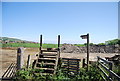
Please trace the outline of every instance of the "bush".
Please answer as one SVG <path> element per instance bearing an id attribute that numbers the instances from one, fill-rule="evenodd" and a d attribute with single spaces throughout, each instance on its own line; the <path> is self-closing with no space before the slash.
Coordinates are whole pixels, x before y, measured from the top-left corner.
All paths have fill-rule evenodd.
<path id="1" fill-rule="evenodd" d="M 14 76 L 14 81 L 23 81 L 21 80 L 25 81 L 27 80 L 38 81 L 38 80 L 42 81 L 40 80 L 45 81 L 43 80 L 51 81 L 55 80 L 56 81 L 79 81 L 77 80 L 86 81 L 94 81 L 99 80 L 97 81 L 102 81 L 102 79 L 100 75 L 100 73 L 94 66 L 90 66 L 89 69 L 89 70 L 87 73 L 86 70 L 87 69 L 81 68 L 78 75 L 74 75 L 74 73 L 70 72 L 71 73 L 66 73 L 62 70 L 64 69 L 59 68 L 61 69 L 58 69 L 56 75 L 50 76 L 52 75 L 45 75 L 47 76 L 39 74 L 35 74 L 36 71 L 40 73 L 40 72 L 44 72 L 41 70 L 31 69 L 27 70 L 23 69 L 25 70 L 21 70 L 17 72 L 15 78 Z"/>

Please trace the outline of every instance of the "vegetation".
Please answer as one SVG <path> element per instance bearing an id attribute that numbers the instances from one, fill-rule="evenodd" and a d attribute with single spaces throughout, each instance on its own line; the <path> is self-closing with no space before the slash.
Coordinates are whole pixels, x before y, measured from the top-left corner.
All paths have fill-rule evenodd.
<path id="1" fill-rule="evenodd" d="M 87 73 L 85 68 L 81 68 L 78 75 L 75 75 L 75 74 L 71 72 L 70 73 L 66 73 L 61 69 L 62 68 L 58 69 L 57 74 L 53 76 L 51 75 L 42 75 L 39 73 L 37 74 L 33 73 L 37 71 L 38 72 L 43 72 L 43 70 L 35 69 L 27 69 L 29 70 L 24 69 L 17 72 L 15 78 L 14 76 L 14 81 L 19 81 L 23 80 L 24 81 L 29 80 L 36 81 L 40 80 L 45 81 L 45 80 L 50 81 L 65 81 L 63 80 L 68 81 L 79 81 L 77 80 L 86 81 L 94 81 L 99 80 L 97 81 L 102 81 L 102 78 L 99 71 L 98 71 L 96 67 L 91 66 L 88 72 Z"/>
<path id="2" fill-rule="evenodd" d="M 39 47 L 39 44 L 31 43 L 6 43 L 8 44 L 5 43 L 1 45 L 3 46 L 1 47 Z"/>
<path id="3" fill-rule="evenodd" d="M 16 38 L 0 37 L 0 41 L 4 42 L 4 43 L 2 43 L 2 44 L 0 43 L 0 46 L 2 46 L 2 47 L 41 47 L 39 46 L 39 43 L 31 42 L 30 41 L 25 41 L 25 40 L 16 39 Z M 90 43 L 90 46 L 92 46 L 92 45 L 116 45 L 116 44 L 119 44 L 120 45 L 120 39 L 114 39 L 114 40 L 110 40 L 105 42 L 105 43 L 99 43 L 99 44 Z M 57 44 L 43 44 L 43 46 L 42 46 L 43 48 L 57 48 Z M 74 44 L 75 46 L 86 46 L 87 45 L 87 43 L 84 43 L 84 44 Z M 7 41 L 7 43 L 5 43 Z M 12 42 L 11 44 L 10 42 Z M 62 43 L 61 46 L 62 46 Z M 9 41 L 9 42 L 8 42 Z"/>
<path id="4" fill-rule="evenodd" d="M 119 63 L 115 65 L 114 66 L 113 71 L 118 75 L 120 76 L 120 63 Z"/>
<path id="5" fill-rule="evenodd" d="M 18 39 L 14 38 L 2 37 L 0 37 L 0 40 L 5 41 L 12 41 L 10 42 L 14 41 L 18 42 L 19 41 L 24 41 L 25 43 L 25 40 Z"/>
<path id="6" fill-rule="evenodd" d="M 104 43 L 100 43 L 97 45 L 107 45 Z"/>
<path id="7" fill-rule="evenodd" d="M 2 47 L 39 47 L 41 46 L 37 43 L 8 43 L 6 44 L 2 44 Z M 45 48 L 57 48 L 59 46 L 56 44 L 43 44 L 42 47 Z M 62 45 L 63 44 L 59 45 L 62 46 Z"/>
<path id="8" fill-rule="evenodd" d="M 115 40 L 110 40 L 105 42 L 106 45 L 116 45 L 116 44 L 120 45 L 120 39 L 113 39 Z"/>

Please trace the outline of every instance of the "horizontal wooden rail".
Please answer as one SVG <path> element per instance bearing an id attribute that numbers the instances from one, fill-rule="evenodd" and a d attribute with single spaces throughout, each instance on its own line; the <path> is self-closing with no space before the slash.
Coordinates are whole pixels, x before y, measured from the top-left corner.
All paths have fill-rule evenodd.
<path id="1" fill-rule="evenodd" d="M 97 66 L 99 70 L 105 75 L 105 77 L 102 76 L 103 77 L 103 79 L 105 79 L 110 81 L 114 81 L 113 78 L 114 77 L 115 81 L 120 81 L 120 76 L 118 76 L 117 74 L 112 71 L 112 63 L 110 61 L 108 61 L 101 58 L 98 56 L 97 58 L 98 58 L 98 65 Z M 104 65 L 107 64 L 108 66 Z M 102 61 L 104 61 L 102 62 Z M 105 72 L 105 71 L 107 71 Z M 105 78 L 105 77 L 107 77 Z M 104 70 L 103 69 L 104 69 Z M 106 73 L 107 72 L 107 73 Z M 107 79 L 106 79 L 107 78 Z"/>
<path id="2" fill-rule="evenodd" d="M 113 80 L 110 78 L 109 77 L 107 74 L 108 73 L 105 73 L 103 69 L 98 66 L 98 67 L 100 70 L 105 76 L 106 77 L 108 78 L 106 79 L 109 79 L 111 81 Z M 105 79 L 102 74 L 103 79 L 105 80 Z M 107 80 L 106 80 L 106 81 L 107 81 Z"/>
<path id="3" fill-rule="evenodd" d="M 2 80 L 9 80 L 15 75 L 16 69 L 16 63 L 11 63 L 10 65 L 2 76 Z"/>
<path id="4" fill-rule="evenodd" d="M 110 62 L 104 59 L 99 57 L 99 56 L 97 56 L 98 58 L 99 59 L 108 64 L 110 63 Z"/>

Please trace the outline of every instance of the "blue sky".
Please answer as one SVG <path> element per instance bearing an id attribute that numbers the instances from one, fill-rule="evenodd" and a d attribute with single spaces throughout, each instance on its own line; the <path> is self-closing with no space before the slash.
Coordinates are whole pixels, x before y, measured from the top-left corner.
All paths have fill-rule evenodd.
<path id="1" fill-rule="evenodd" d="M 43 35 L 44 43 L 57 43 L 57 35 L 61 35 L 61 43 L 85 43 L 85 40 L 81 39 L 80 36 L 80 35 L 89 33 L 90 35 L 90 42 L 97 43 L 104 42 L 107 40 L 109 40 L 114 39 L 118 37 L 118 3 L 116 2 L 3 2 L 2 5 L 2 36 L 9 37 L 13 37 L 22 39 L 26 40 L 35 41 L 39 41 L 39 35 L 41 34 Z"/>

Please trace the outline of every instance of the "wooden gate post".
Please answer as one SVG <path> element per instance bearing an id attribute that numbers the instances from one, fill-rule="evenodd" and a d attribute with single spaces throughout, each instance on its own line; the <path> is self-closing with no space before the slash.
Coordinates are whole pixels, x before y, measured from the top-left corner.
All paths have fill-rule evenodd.
<path id="1" fill-rule="evenodd" d="M 40 55 L 42 53 L 41 48 L 42 50 L 42 35 L 40 35 L 40 46 L 39 51 L 40 49 Z"/>
<path id="2" fill-rule="evenodd" d="M 60 35 L 58 35 L 58 50 L 59 54 L 58 58 L 60 58 Z"/>
<path id="3" fill-rule="evenodd" d="M 17 49 L 17 70 L 23 69 L 22 68 L 24 64 L 23 56 L 24 50 L 24 49 L 25 48 L 21 47 Z"/>
<path id="4" fill-rule="evenodd" d="M 82 65 L 83 69 L 85 66 L 85 58 L 83 58 Z"/>
<path id="5" fill-rule="evenodd" d="M 30 65 L 30 55 L 28 55 L 27 66 L 28 69 Z"/>

